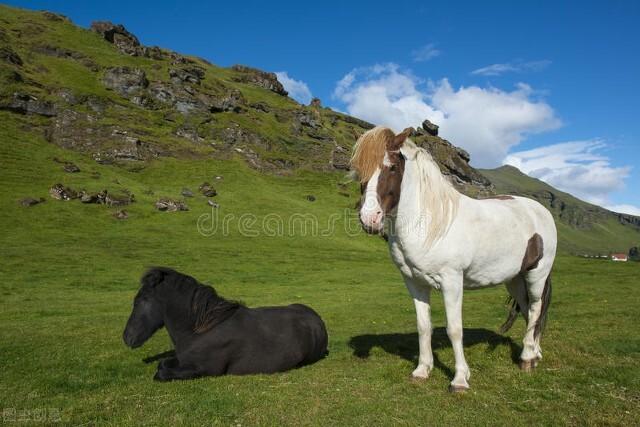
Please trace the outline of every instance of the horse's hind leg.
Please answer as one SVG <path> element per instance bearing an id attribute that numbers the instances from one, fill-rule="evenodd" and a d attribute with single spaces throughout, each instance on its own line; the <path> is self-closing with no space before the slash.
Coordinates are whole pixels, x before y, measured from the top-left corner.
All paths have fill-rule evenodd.
<path id="1" fill-rule="evenodd" d="M 523 315 L 525 322 L 528 322 L 529 298 L 526 283 L 523 276 L 519 274 L 506 284 L 507 289 L 511 297 L 517 306 L 512 307 L 512 310 L 517 309 L 516 313 L 510 313 L 509 317 L 501 329 L 502 333 L 506 332 L 517 318 L 517 312 L 519 312 Z"/>
<path id="2" fill-rule="evenodd" d="M 538 325 L 541 317 L 545 315 L 543 311 L 543 298 L 545 291 L 545 287 L 548 281 L 548 272 L 541 269 L 536 269 L 526 273 L 525 278 L 529 305 L 528 310 L 527 328 L 525 334 L 523 342 L 523 350 L 521 354 L 520 368 L 525 371 L 532 371 L 537 365 L 542 356 L 540 345 L 540 333 Z"/>

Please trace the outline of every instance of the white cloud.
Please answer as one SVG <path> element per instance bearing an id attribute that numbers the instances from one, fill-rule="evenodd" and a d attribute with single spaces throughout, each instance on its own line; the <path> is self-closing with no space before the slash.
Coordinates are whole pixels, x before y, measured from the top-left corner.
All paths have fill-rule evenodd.
<path id="1" fill-rule="evenodd" d="M 472 75 L 497 76 L 509 72 L 531 72 L 540 71 L 551 64 L 551 60 L 541 60 L 537 61 L 532 61 L 526 62 L 518 61 L 507 63 L 500 63 L 494 64 L 477 69 L 471 72 Z"/>
<path id="2" fill-rule="evenodd" d="M 603 206 L 609 205 L 609 197 L 611 193 L 624 188 L 624 181 L 629 175 L 631 168 L 626 166 L 622 167 L 611 166 L 609 158 L 599 152 L 607 146 L 601 139 L 568 142 L 546 146 L 526 151 L 511 153 L 504 159 L 504 163 L 514 166 L 531 176 L 542 180 L 559 189 L 567 192 L 589 202 Z M 608 209 L 614 210 L 611 205 Z"/>
<path id="3" fill-rule="evenodd" d="M 640 216 L 640 207 L 635 206 L 626 204 L 620 204 L 618 205 L 611 205 L 603 206 L 607 209 L 614 212 L 623 213 L 638 216 Z"/>
<path id="4" fill-rule="evenodd" d="M 296 80 L 288 76 L 288 73 L 284 71 L 280 72 L 276 72 L 277 77 L 280 82 L 288 93 L 290 97 L 303 104 L 308 104 L 312 98 L 312 94 L 307 84 L 300 80 Z"/>
<path id="5" fill-rule="evenodd" d="M 417 126 L 426 118 L 439 125 L 441 135 L 470 152 L 473 165 L 484 167 L 498 166 L 511 148 L 521 142 L 528 134 L 546 131 L 558 127 L 560 123 L 550 106 L 544 102 L 533 100 L 533 90 L 525 84 L 520 84 L 512 91 L 505 91 L 491 87 L 483 88 L 476 86 L 453 88 L 447 79 L 429 83 L 422 89 L 424 82 L 408 72 L 400 70 L 396 64 L 384 64 L 352 70 L 339 81 L 333 95 L 345 104 L 348 113 L 376 124 L 385 125 L 397 130 L 410 126 Z"/>
<path id="6" fill-rule="evenodd" d="M 441 52 L 436 48 L 434 43 L 430 43 L 425 45 L 420 48 L 413 51 L 412 53 L 412 57 L 415 62 L 424 62 L 439 56 Z"/>

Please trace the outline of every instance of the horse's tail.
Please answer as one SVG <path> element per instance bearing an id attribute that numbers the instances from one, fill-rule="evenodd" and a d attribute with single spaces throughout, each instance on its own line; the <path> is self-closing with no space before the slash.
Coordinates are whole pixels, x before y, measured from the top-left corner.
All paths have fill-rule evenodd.
<path id="1" fill-rule="evenodd" d="M 510 307 L 509 313 L 507 318 L 498 331 L 502 334 L 506 333 L 513 325 L 520 311 L 520 308 L 516 301 L 513 297 L 509 296 L 507 299 L 507 303 Z"/>
<path id="2" fill-rule="evenodd" d="M 551 302 L 552 291 L 551 276 L 551 272 L 547 277 L 541 298 L 541 309 L 540 314 L 536 322 L 534 332 L 534 337 L 537 339 L 541 334 L 544 330 L 549 306 Z"/>

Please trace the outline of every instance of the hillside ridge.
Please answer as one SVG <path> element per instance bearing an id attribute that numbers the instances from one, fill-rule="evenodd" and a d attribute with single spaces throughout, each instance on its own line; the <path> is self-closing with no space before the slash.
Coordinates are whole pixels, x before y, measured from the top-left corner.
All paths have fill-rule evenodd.
<path id="1" fill-rule="evenodd" d="M 220 67 L 203 58 L 182 54 L 156 46 L 145 46 L 124 25 L 95 20 L 89 29 L 80 28 L 64 16 L 51 12 L 34 12 L 0 5 L 0 107 L 19 128 L 42 137 L 51 144 L 86 155 L 99 165 L 109 165 L 129 171 L 140 171 L 156 160 L 167 158 L 187 159 L 242 159 L 250 168 L 276 175 L 293 175 L 299 170 L 345 173 L 348 169 L 351 148 L 358 136 L 375 125 L 322 106 L 321 100 L 315 99 L 309 105 L 302 105 L 291 98 L 275 74 L 244 65 Z M 569 231 L 585 234 L 614 222 L 615 247 L 632 242 L 640 232 L 640 218 L 611 212 L 585 203 L 523 174 L 516 175 L 508 169 L 481 171 L 471 167 L 469 154 L 438 135 L 438 126 L 426 119 L 411 138 L 431 153 L 443 172 L 460 191 L 473 197 L 485 197 L 504 192 L 532 197 L 542 202 Z M 592 242 L 588 244 L 595 249 L 607 246 Z M 585 247 L 579 243 L 569 247 Z"/>

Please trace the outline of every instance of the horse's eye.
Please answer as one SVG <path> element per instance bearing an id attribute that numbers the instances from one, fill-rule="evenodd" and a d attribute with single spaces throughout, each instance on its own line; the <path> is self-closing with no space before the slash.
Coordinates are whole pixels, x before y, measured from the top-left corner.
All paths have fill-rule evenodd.
<path id="1" fill-rule="evenodd" d="M 390 170 L 391 172 L 395 172 L 397 168 L 395 164 L 393 165 L 391 165 Z"/>

